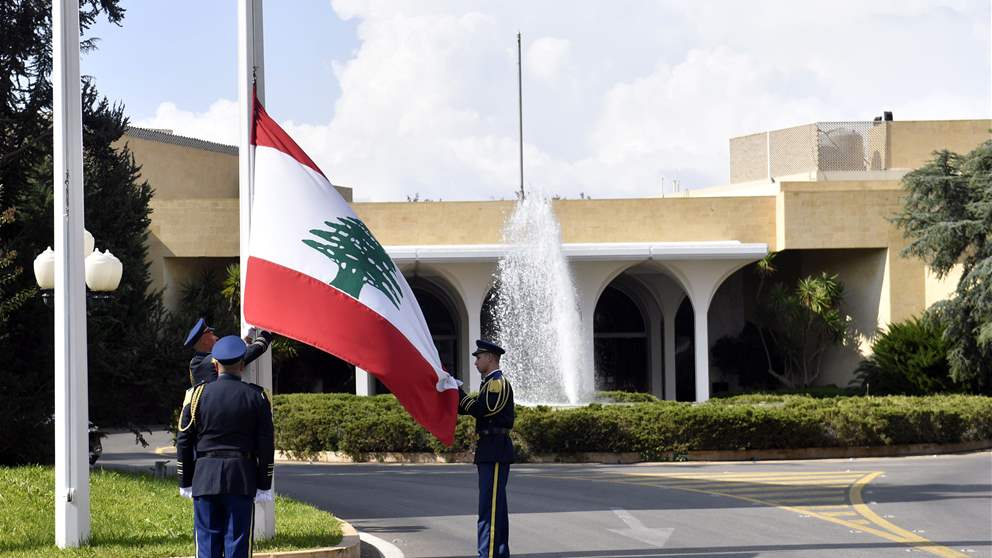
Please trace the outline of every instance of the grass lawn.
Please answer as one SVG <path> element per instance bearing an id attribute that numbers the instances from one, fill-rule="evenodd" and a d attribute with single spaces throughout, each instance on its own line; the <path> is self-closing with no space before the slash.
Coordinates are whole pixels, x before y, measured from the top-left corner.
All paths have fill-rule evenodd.
<path id="1" fill-rule="evenodd" d="M 12 558 L 79 557 L 139 558 L 189 556 L 194 554 L 192 530 L 192 502 L 179 496 L 175 479 L 155 480 L 150 476 L 98 470 L 91 470 L 91 537 L 89 545 L 76 549 L 61 550 L 54 546 L 54 471 L 52 467 L 27 466 L 12 468 L 0 467 L 0 556 Z M 282 497 L 276 497 L 276 538 L 257 542 L 255 550 L 289 550 L 333 546 L 341 540 L 340 522 L 331 515 L 306 504 Z"/>

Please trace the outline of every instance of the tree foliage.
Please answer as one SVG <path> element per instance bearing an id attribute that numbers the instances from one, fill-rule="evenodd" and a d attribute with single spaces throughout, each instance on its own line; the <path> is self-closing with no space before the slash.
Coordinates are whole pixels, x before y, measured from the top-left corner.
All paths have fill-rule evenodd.
<path id="1" fill-rule="evenodd" d="M 89 303 L 87 325 L 90 417 L 103 426 L 165 422 L 182 388 L 182 354 L 168 327 L 160 293 L 150 292 L 146 242 L 152 186 L 138 182 L 138 169 L 126 147 L 118 143 L 128 125 L 122 106 L 113 105 L 98 93 L 92 79 L 83 78 L 82 91 L 85 226 L 97 239 L 99 249 L 108 249 L 123 262 L 124 272 L 119 290 L 104 304 Z M 16 252 L 9 269 L 30 268 L 35 255 L 53 244 L 51 41 L 51 2 L 40 0 L 0 3 L 0 180 L 0 208 L 13 208 L 18 219 L 2 225 L 2 246 L 7 253 Z M 44 461 L 51 453 L 54 366 L 52 310 L 32 296 L 10 312 L 4 323 L 6 337 L 0 338 L 0 361 L 5 369 L 0 376 L 0 462 Z M 95 43 L 84 35 L 99 15 L 118 25 L 125 15 L 117 0 L 82 0 L 80 16 L 83 49 L 92 49 Z M 4 292 L 21 293 L 34 287 L 34 275 L 20 272 L 4 288 Z"/>
<path id="2" fill-rule="evenodd" d="M 946 327 L 945 335 L 949 344 L 948 360 L 952 378 L 969 389 L 992 393 L 992 235 L 992 141 L 987 141 L 966 155 L 962 156 L 945 150 L 936 152 L 929 163 L 903 177 L 903 184 L 906 194 L 903 207 L 894 219 L 909 241 L 903 255 L 919 257 L 940 277 L 945 277 L 959 265 L 962 273 L 952 297 L 935 305 L 931 311 Z"/>
<path id="3" fill-rule="evenodd" d="M 822 273 L 801 278 L 791 287 L 780 281 L 771 282 L 778 271 L 775 262 L 777 252 L 771 252 L 753 265 L 758 278 L 758 285 L 755 291 L 756 310 L 750 331 L 746 327 L 737 340 L 729 340 L 721 344 L 718 358 L 726 361 L 734 355 L 746 351 L 740 344 L 753 343 L 755 338 L 760 342 L 763 363 L 768 375 L 789 389 L 812 386 L 821 374 L 823 356 L 830 347 L 846 341 L 850 334 L 850 317 L 842 312 L 840 306 L 843 300 L 844 286 L 835 274 Z M 761 385 L 756 380 L 751 385 Z"/>
<path id="4" fill-rule="evenodd" d="M 6 237 L 0 234 L 0 342 L 8 335 L 8 318 L 29 300 L 36 292 L 35 288 L 22 286 L 18 280 L 23 272 L 23 268 L 17 264 L 17 251 L 7 247 Z M 4 230 L 5 226 L 13 224 L 17 215 L 13 208 L 8 208 L 0 212 L 0 233 Z"/>
<path id="5" fill-rule="evenodd" d="M 872 354 L 861 362 L 856 372 L 856 380 L 868 393 L 875 394 L 923 395 L 952 391 L 956 388 L 951 380 L 948 359 L 949 340 L 944 336 L 944 327 L 934 318 L 915 318 L 891 325 L 875 339 L 872 345 Z"/>

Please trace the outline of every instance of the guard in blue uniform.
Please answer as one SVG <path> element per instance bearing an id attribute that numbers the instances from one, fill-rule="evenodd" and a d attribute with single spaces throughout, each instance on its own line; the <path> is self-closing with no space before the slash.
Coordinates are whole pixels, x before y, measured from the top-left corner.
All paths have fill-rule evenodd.
<path id="1" fill-rule="evenodd" d="M 514 448 L 509 434 L 514 424 L 515 412 L 512 388 L 499 367 L 500 357 L 505 351 L 496 344 L 483 340 L 476 340 L 477 350 L 471 354 L 476 357 L 475 366 L 483 377 L 478 395 L 469 395 L 459 388 L 459 402 L 458 413 L 475 417 L 478 439 L 474 461 L 478 468 L 479 491 L 478 518 L 478 554 L 480 558 L 506 558 L 510 556 L 508 541 L 508 512 L 506 490 L 510 465 L 514 459 Z"/>
<path id="2" fill-rule="evenodd" d="M 219 375 L 215 381 L 199 383 L 187 391 L 181 412 L 176 443 L 180 494 L 194 500 L 194 532 L 197 558 L 246 558 L 251 556 L 254 513 L 254 501 L 271 501 L 274 457 L 274 433 L 272 417 L 271 397 L 261 387 L 241 380 L 246 352 L 245 342 L 237 336 L 226 336 L 215 343 L 212 352 L 219 365 Z"/>
<path id="3" fill-rule="evenodd" d="M 210 354 L 218 339 L 213 329 L 207 325 L 204 319 L 200 317 L 189 332 L 183 346 L 193 348 L 195 352 L 189 364 L 189 371 L 191 386 L 216 379 L 217 375 L 215 358 Z M 273 338 L 271 333 L 266 331 L 260 331 L 258 335 L 248 344 L 244 360 L 246 365 L 260 357 L 268 348 Z"/>

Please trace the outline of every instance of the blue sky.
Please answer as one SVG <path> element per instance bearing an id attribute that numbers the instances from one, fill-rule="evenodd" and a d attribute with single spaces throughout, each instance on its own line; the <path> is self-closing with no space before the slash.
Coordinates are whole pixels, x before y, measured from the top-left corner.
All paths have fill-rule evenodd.
<path id="1" fill-rule="evenodd" d="M 987 0 L 803 0 L 705 1 L 582 0 L 533 2 L 522 0 L 265 0 L 266 107 L 336 183 L 354 187 L 357 200 L 401 200 L 410 195 L 446 200 L 511 198 L 517 186 L 516 32 L 523 32 L 524 152 L 527 186 L 570 197 L 582 193 L 598 198 L 660 195 L 675 179 L 688 188 L 723 184 L 729 178 L 728 137 L 820 121 L 869 120 L 889 109 L 898 120 L 992 118 L 992 7 Z M 134 124 L 225 143 L 237 143 L 235 0 L 122 1 L 128 11 L 122 29 L 101 22 L 92 32 L 101 39 L 99 50 L 84 57 L 83 72 L 95 76 L 101 92 L 125 104 Z"/>
<path id="2" fill-rule="evenodd" d="M 235 99 L 237 94 L 236 5 L 235 0 L 171 0 L 167 2 L 123 0 L 122 4 L 127 10 L 123 26 L 119 27 L 102 20 L 92 29 L 92 35 L 100 39 L 98 50 L 83 57 L 82 72 L 97 77 L 100 92 L 126 103 L 128 113 L 137 118 L 150 117 L 161 102 L 168 100 L 193 111 L 205 111 L 218 97 Z M 332 117 L 334 101 L 340 94 L 340 87 L 333 75 L 332 62 L 350 59 L 358 45 L 356 21 L 346 22 L 338 18 L 327 0 L 293 0 L 289 2 L 267 2 L 263 8 L 266 58 L 267 104 L 285 119 L 304 122 L 326 122 Z"/>

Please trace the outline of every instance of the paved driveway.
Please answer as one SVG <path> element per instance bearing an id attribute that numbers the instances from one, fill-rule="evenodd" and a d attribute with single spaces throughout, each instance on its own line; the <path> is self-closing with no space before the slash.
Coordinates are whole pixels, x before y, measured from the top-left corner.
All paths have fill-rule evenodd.
<path id="1" fill-rule="evenodd" d="M 879 557 L 915 555 L 992 558 L 992 451 L 960 455 L 879 459 L 737 463 L 646 464 L 629 466 L 517 464 L 511 470 L 508 492 L 513 556 L 530 558 L 769 557 Z M 393 543 L 408 557 L 460 557 L 473 555 L 477 478 L 472 465 L 278 464 L 275 490 L 332 512 L 366 532 Z M 150 466 L 156 456 L 151 449 L 168 443 L 168 438 L 156 433 L 148 450 L 133 445 L 134 436 L 116 435 L 106 440 L 103 464 Z"/>

